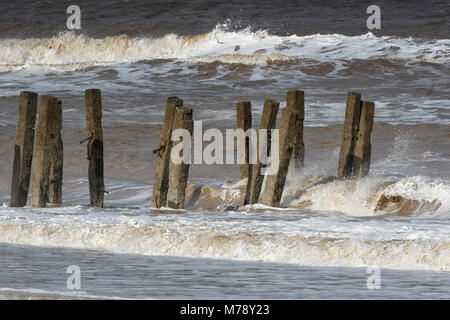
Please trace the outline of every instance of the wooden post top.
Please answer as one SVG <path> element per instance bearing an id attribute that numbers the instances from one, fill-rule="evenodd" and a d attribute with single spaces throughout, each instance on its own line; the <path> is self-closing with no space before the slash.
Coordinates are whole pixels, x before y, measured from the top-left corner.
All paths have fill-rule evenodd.
<path id="1" fill-rule="evenodd" d="M 264 102 L 263 110 L 260 123 L 260 129 L 272 129 L 275 127 L 276 119 L 280 103 L 275 100 L 269 99 Z"/>
<path id="2" fill-rule="evenodd" d="M 50 95 L 41 95 L 40 98 L 40 102 L 44 104 L 56 104 L 58 101 L 59 100 L 55 97 Z"/>
<path id="3" fill-rule="evenodd" d="M 165 103 L 175 105 L 175 107 L 179 108 L 183 107 L 183 100 L 179 98 L 176 96 L 172 96 L 167 98 L 167 102 Z"/>
<path id="4" fill-rule="evenodd" d="M 239 108 L 247 108 L 251 106 L 251 102 L 249 101 L 241 101 L 236 103 L 238 109 Z"/>
<path id="5" fill-rule="evenodd" d="M 292 90 L 287 92 L 286 101 L 286 107 L 288 108 L 292 108 L 298 111 L 299 113 L 299 119 L 304 120 L 304 91 L 300 90 Z"/>
<path id="6" fill-rule="evenodd" d="M 21 91 L 19 96 L 21 99 L 25 98 L 30 100 L 33 99 L 37 101 L 38 95 L 37 93 L 29 91 Z M 30 104 L 30 103 L 31 102 L 27 103 Z"/>

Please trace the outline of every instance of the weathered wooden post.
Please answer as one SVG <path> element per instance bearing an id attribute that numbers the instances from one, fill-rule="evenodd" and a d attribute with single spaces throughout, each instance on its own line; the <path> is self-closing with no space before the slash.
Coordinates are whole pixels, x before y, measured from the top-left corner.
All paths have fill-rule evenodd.
<path id="1" fill-rule="evenodd" d="M 168 190 L 169 168 L 171 145 L 171 137 L 174 117 L 176 108 L 183 108 L 183 100 L 176 97 L 168 97 L 166 104 L 165 117 L 161 136 L 159 148 L 153 151 L 158 156 L 155 173 L 151 203 L 152 207 L 160 208 L 166 205 L 167 195 Z"/>
<path id="2" fill-rule="evenodd" d="M 266 177 L 265 187 L 261 203 L 274 207 L 279 206 L 283 191 L 294 147 L 296 146 L 296 141 L 292 138 L 293 134 L 298 130 L 299 112 L 293 108 L 286 108 L 281 110 L 281 115 L 279 125 L 279 142 L 275 141 L 273 143 L 279 143 L 279 153 L 278 158 L 279 160 L 277 173 Z"/>
<path id="3" fill-rule="evenodd" d="M 374 102 L 362 101 L 361 106 L 361 110 L 358 133 L 354 151 L 353 166 L 353 176 L 358 178 L 362 178 L 366 176 L 369 172 L 370 167 L 371 149 L 371 133 L 373 126 L 374 114 L 375 106 Z"/>
<path id="4" fill-rule="evenodd" d="M 298 90 L 293 91 L 288 91 L 287 93 L 286 108 L 292 108 L 298 111 L 298 115 L 299 119 L 296 126 L 295 130 L 294 139 L 295 139 L 293 152 L 292 155 L 292 162 L 295 168 L 303 169 L 304 163 L 304 157 L 305 149 L 303 136 L 305 107 L 304 109 L 304 91 Z"/>
<path id="5" fill-rule="evenodd" d="M 188 180 L 190 157 L 188 163 L 183 162 L 181 163 L 174 163 L 169 154 L 169 180 L 168 185 L 167 206 L 176 209 L 183 209 L 185 200 L 185 192 Z M 193 132 L 192 108 L 182 107 L 184 108 L 176 108 L 173 123 L 173 132 L 178 129 L 183 129 L 189 131 L 189 139 L 191 139 Z M 183 156 L 187 155 L 191 155 L 190 149 L 191 145 L 191 141 L 185 142 L 182 137 L 178 142 L 174 142 L 171 150 L 175 151 L 175 147 L 179 144 L 183 144 Z M 189 152 L 186 155 L 185 152 Z"/>
<path id="6" fill-rule="evenodd" d="M 97 207 L 103 207 L 104 201 L 104 169 L 103 146 L 102 115 L 102 108 L 101 91 L 98 89 L 89 89 L 85 91 L 85 97 L 86 119 L 88 137 L 87 154 L 87 158 L 89 162 L 88 167 L 89 186 L 90 196 L 90 204 Z"/>
<path id="7" fill-rule="evenodd" d="M 30 181 L 34 142 L 35 126 L 37 107 L 37 101 L 38 95 L 33 92 L 21 92 L 19 99 L 19 111 L 15 145 L 11 190 L 11 207 L 22 207 L 26 205 Z"/>
<path id="8" fill-rule="evenodd" d="M 52 144 L 50 154 L 51 162 L 50 171 L 49 194 L 49 203 L 54 204 L 62 204 L 62 191 L 63 169 L 63 144 L 61 135 L 62 125 L 62 102 L 58 99 L 55 118 L 55 136 L 52 140 Z"/>
<path id="9" fill-rule="evenodd" d="M 35 155 L 33 161 L 32 197 L 31 204 L 35 207 L 45 207 L 49 199 L 49 180 L 51 164 L 51 151 L 56 134 L 56 121 L 58 100 L 54 97 L 50 96 L 41 96 L 40 99 L 38 128 L 36 138 L 36 142 Z"/>
<path id="10" fill-rule="evenodd" d="M 237 128 L 243 130 L 245 134 L 245 132 L 252 127 L 251 101 L 246 101 L 244 102 L 239 102 L 236 104 L 237 118 Z M 244 150 L 238 150 L 238 159 L 240 152 L 244 152 L 245 163 L 240 165 L 240 178 L 244 179 L 249 177 L 249 170 L 250 164 L 249 153 L 250 141 L 248 136 L 245 136 L 245 145 Z"/>
<path id="11" fill-rule="evenodd" d="M 349 178 L 352 176 L 353 160 L 354 149 L 356 141 L 356 136 L 359 124 L 360 116 L 360 111 L 361 97 L 360 93 L 355 93 L 351 92 L 347 94 L 347 98 L 343 136 L 340 153 L 338 171 L 338 178 Z"/>
<path id="12" fill-rule="evenodd" d="M 264 177 L 259 170 L 267 165 L 261 163 L 261 152 L 260 147 L 263 142 L 260 142 L 261 138 L 260 136 L 263 129 L 267 130 L 267 156 L 270 152 L 271 142 L 271 130 L 275 128 L 276 122 L 276 117 L 278 112 L 279 106 L 279 102 L 274 100 L 266 100 L 264 104 L 263 110 L 260 123 L 258 135 L 258 159 L 257 163 L 252 165 L 252 175 L 247 184 L 247 188 L 251 188 L 246 193 L 246 198 L 243 205 L 250 204 L 254 204 L 258 202 Z"/>

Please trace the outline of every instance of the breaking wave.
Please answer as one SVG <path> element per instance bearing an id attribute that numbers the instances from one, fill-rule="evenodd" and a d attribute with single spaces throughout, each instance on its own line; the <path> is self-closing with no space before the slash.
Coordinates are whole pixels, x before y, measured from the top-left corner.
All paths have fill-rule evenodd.
<path id="1" fill-rule="evenodd" d="M 9 71 L 45 69 L 67 71 L 79 70 L 102 65 L 129 63 L 145 60 L 164 59 L 172 59 L 190 62 L 210 62 L 235 63 L 253 65 L 278 61 L 293 61 L 301 59 L 323 60 L 370 59 L 400 59 L 438 63 L 448 62 L 450 58 L 450 39 L 428 40 L 382 36 L 378 37 L 370 33 L 357 36 L 346 36 L 339 34 L 317 34 L 305 36 L 274 36 L 263 30 L 254 32 L 249 29 L 238 31 L 229 31 L 226 25 L 217 25 L 211 32 L 194 36 L 179 36 L 175 34 L 168 34 L 160 38 L 145 37 L 135 38 L 124 35 L 101 38 L 94 38 L 69 32 L 61 33 L 51 38 L 41 39 L 0 39 L 0 70 Z"/>
<path id="2" fill-rule="evenodd" d="M 430 182 L 421 177 L 409 177 L 396 182 L 382 181 L 370 177 L 356 181 L 339 180 L 334 177 L 315 176 L 307 179 L 300 185 L 290 183 L 283 197 L 284 208 L 273 208 L 261 205 L 241 206 L 245 179 L 235 183 L 226 182 L 222 187 L 189 185 L 187 192 L 187 210 L 152 209 L 148 207 L 98 209 L 79 206 L 39 209 L 18 209 L 5 206 L 0 208 L 0 242 L 48 247 L 64 247 L 150 255 L 165 255 L 272 262 L 317 266 L 342 266 L 357 267 L 371 265 L 397 269 L 422 269 L 450 271 L 450 229 L 448 223 L 450 216 L 450 187 L 443 182 Z"/>
<path id="3" fill-rule="evenodd" d="M 148 255 L 164 255 L 273 262 L 318 266 L 358 266 L 377 265 L 388 268 L 411 269 L 450 270 L 450 244 L 447 232 L 432 226 L 410 227 L 406 230 L 403 222 L 391 221 L 382 226 L 376 221 L 362 220 L 358 222 L 313 216 L 295 220 L 275 221 L 260 219 L 245 220 L 248 214 L 230 213 L 233 219 L 210 217 L 204 215 L 200 218 L 198 213 L 187 213 L 175 216 L 165 214 L 149 217 L 143 213 L 130 216 L 125 214 L 119 216 L 107 211 L 110 217 L 93 214 L 86 216 L 70 215 L 62 217 L 53 215 L 33 213 L 9 218 L 0 224 L 0 241 L 6 243 L 50 247 L 65 247 L 83 249 L 103 250 L 118 253 L 130 253 Z"/>
<path id="4" fill-rule="evenodd" d="M 426 218 L 450 218 L 450 186 L 441 181 L 428 181 L 420 176 L 405 178 L 396 182 L 392 181 L 386 181 L 372 177 L 356 180 L 341 180 L 331 176 L 312 176 L 300 182 L 291 177 L 288 181 L 283 194 L 281 205 L 287 209 L 301 208 L 321 212 L 336 213 L 354 217 L 393 216 L 404 216 Z M 187 192 L 186 207 L 195 210 L 217 210 L 217 208 L 234 209 L 242 205 L 244 198 L 246 181 L 242 180 L 235 184 L 226 183 L 222 188 L 210 186 L 188 185 Z M 242 207 L 238 210 L 259 210 L 261 207 Z M 280 208 L 271 208 L 276 211 Z"/>
<path id="5" fill-rule="evenodd" d="M 359 180 L 339 180 L 332 177 L 314 177 L 299 186 L 291 186 L 285 193 L 285 203 L 289 206 L 308 208 L 312 210 L 338 212 L 350 216 L 401 216 L 422 217 L 450 217 L 450 186 L 441 181 L 430 182 L 419 176 L 405 178 L 396 182 L 382 180 L 370 177 Z"/>

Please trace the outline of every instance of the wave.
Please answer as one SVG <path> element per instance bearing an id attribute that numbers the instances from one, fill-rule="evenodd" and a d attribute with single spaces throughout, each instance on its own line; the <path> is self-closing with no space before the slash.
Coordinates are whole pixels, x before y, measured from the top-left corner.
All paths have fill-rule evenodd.
<path id="1" fill-rule="evenodd" d="M 204 217 L 200 219 L 192 218 L 193 212 L 189 218 L 185 215 L 175 217 L 165 214 L 160 219 L 153 217 L 152 222 L 145 216 L 125 216 L 104 219 L 102 223 L 96 222 L 93 216 L 87 217 L 50 217 L 40 214 L 33 217 L 3 221 L 0 225 L 0 242 L 47 247 L 63 247 L 149 255 L 162 255 L 286 263 L 316 266 L 341 266 L 358 267 L 370 265 L 398 269 L 422 269 L 450 271 L 450 242 L 445 234 L 438 236 L 431 229 L 427 231 L 419 230 L 405 235 L 402 223 L 390 222 L 388 228 L 366 221 L 356 223 L 345 221 L 325 220 L 319 217 L 292 222 L 268 221 L 251 219 L 244 223 L 240 220 L 232 221 Z M 329 229 L 331 223 L 333 230 Z"/>
<path id="2" fill-rule="evenodd" d="M 358 267 L 370 265 L 396 269 L 422 269 L 450 271 L 450 230 L 447 226 L 450 216 L 450 186 L 442 182 L 428 181 L 422 177 L 411 177 L 396 181 L 384 181 L 371 177 L 359 180 L 342 180 L 329 176 L 313 176 L 295 184 L 292 176 L 282 200 L 283 208 L 273 208 L 261 205 L 241 206 L 246 183 L 245 179 L 236 183 L 226 182 L 222 187 L 190 184 L 187 191 L 187 210 L 169 211 L 165 208 L 158 210 L 143 206 L 139 208 L 130 207 L 97 209 L 80 206 L 72 206 L 41 209 L 23 209 L 0 207 L 0 242 L 6 243 L 47 247 L 65 247 L 147 255 L 163 255 L 286 263 L 316 266 L 339 266 Z"/>
<path id="3" fill-rule="evenodd" d="M 348 216 L 407 216 L 424 218 L 429 217 L 450 217 L 450 186 L 440 181 L 431 182 L 420 176 L 405 178 L 397 182 L 385 181 L 371 177 L 359 180 L 339 180 L 333 177 L 327 177 L 315 176 L 302 184 L 288 187 L 284 194 L 284 204 L 288 206 L 307 208 L 312 210 L 343 213 Z"/>
<path id="4" fill-rule="evenodd" d="M 72 32 L 61 33 L 51 38 L 41 39 L 0 39 L 0 71 L 37 70 L 44 69 L 70 71 L 111 64 L 129 63 L 146 60 L 167 59 L 191 62 L 210 62 L 235 63 L 253 65 L 278 61 L 292 61 L 306 59 L 322 61 L 356 59 L 395 59 L 441 63 L 450 62 L 450 39 L 428 40 L 382 36 L 378 37 L 369 32 L 359 36 L 346 36 L 339 34 L 317 34 L 305 36 L 292 35 L 288 36 L 271 35 L 266 30 L 252 31 L 248 28 L 240 31 L 229 31 L 227 25 L 217 25 L 211 32 L 194 36 L 179 36 L 175 34 L 168 34 L 160 38 L 145 37 L 137 38 L 124 35 L 101 38 L 92 38 L 82 34 L 78 35 Z"/>
<path id="5" fill-rule="evenodd" d="M 386 181 L 372 177 L 356 180 L 341 180 L 331 176 L 312 176 L 302 180 L 292 176 L 288 179 L 281 202 L 282 210 L 299 208 L 322 212 L 336 213 L 354 217 L 397 216 L 444 218 L 450 217 L 450 186 L 440 181 L 428 181 L 424 178 L 419 176 L 406 178 L 396 182 L 392 181 Z M 186 207 L 193 210 L 209 210 L 214 211 L 218 208 L 225 211 L 233 210 L 241 206 L 244 200 L 246 181 L 245 179 L 233 184 L 227 183 L 222 187 L 196 185 L 190 184 L 187 189 Z M 268 209 L 259 205 L 243 207 L 239 210 L 248 210 L 255 211 Z M 270 208 L 275 211 L 281 208 Z"/>

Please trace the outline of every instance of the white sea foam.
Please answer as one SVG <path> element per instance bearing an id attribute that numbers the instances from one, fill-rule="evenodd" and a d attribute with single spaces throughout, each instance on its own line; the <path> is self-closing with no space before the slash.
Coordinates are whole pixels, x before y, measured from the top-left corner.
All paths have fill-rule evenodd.
<path id="1" fill-rule="evenodd" d="M 424 177 L 417 176 L 405 178 L 397 182 L 388 183 L 372 176 L 357 180 L 335 180 L 325 183 L 316 185 L 306 190 L 299 196 L 293 200 L 288 194 L 296 194 L 297 186 L 289 186 L 284 196 L 290 200 L 288 206 L 301 206 L 313 210 L 320 211 L 335 212 L 349 216 L 364 217 L 387 215 L 414 216 L 425 218 L 450 217 L 450 186 L 441 181 L 427 181 Z"/>
<path id="2" fill-rule="evenodd" d="M 357 36 L 346 36 L 339 34 L 317 34 L 305 36 L 273 36 L 264 30 L 253 32 L 248 29 L 237 31 L 228 31 L 226 26 L 218 25 L 209 33 L 189 37 L 168 34 L 160 38 L 145 37 L 133 38 L 125 35 L 100 38 L 93 38 L 68 32 L 46 39 L 0 39 L 0 68 L 4 71 L 15 71 L 27 69 L 71 70 L 85 69 L 89 67 L 156 59 L 177 59 L 195 62 L 206 62 L 219 61 L 225 63 L 237 63 L 255 65 L 275 61 L 286 61 L 304 59 L 323 60 L 358 59 L 401 59 L 423 61 L 438 63 L 448 62 L 450 58 L 450 39 L 444 39 L 424 41 L 420 39 L 391 37 L 386 36 L 378 37 L 370 33 Z"/>
<path id="3" fill-rule="evenodd" d="M 147 255 L 165 255 L 289 263 L 302 265 L 331 266 L 354 266 L 377 265 L 390 268 L 413 269 L 450 270 L 450 228 L 446 219 L 411 219 L 407 221 L 401 218 L 379 219 L 364 219 L 333 215 L 326 215 L 272 212 L 269 208 L 257 213 L 243 212 L 230 212 L 218 214 L 203 214 L 196 212 L 187 212 L 180 215 L 151 213 L 150 208 L 130 209 L 88 209 L 80 207 L 29 209 L 0 208 L 0 242 L 26 245 L 103 250 L 119 253 L 131 253 Z"/>

